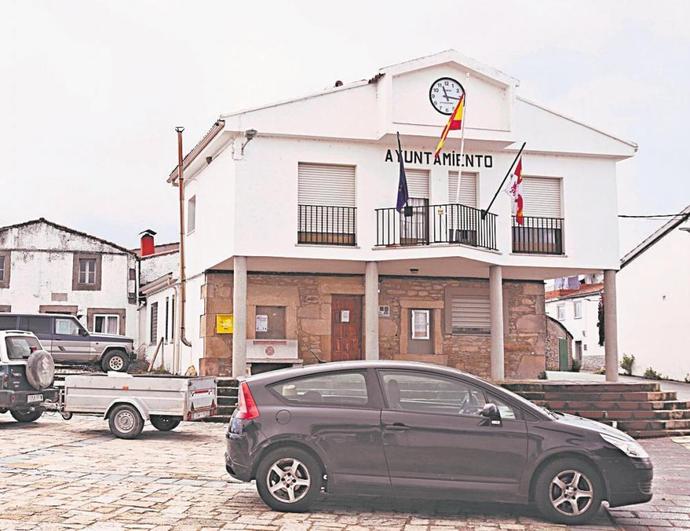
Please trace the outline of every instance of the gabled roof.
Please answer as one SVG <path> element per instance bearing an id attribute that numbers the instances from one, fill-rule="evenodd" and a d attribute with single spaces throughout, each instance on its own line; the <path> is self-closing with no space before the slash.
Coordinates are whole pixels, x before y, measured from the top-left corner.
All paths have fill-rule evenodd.
<path id="1" fill-rule="evenodd" d="M 583 284 L 577 289 L 562 289 L 545 292 L 545 302 L 551 302 L 561 300 L 577 298 L 599 293 L 603 292 L 604 287 L 604 283 L 596 283 L 594 284 Z"/>
<path id="2" fill-rule="evenodd" d="M 94 240 L 101 243 L 111 246 L 127 254 L 136 256 L 136 253 L 117 244 L 107 240 L 56 223 L 42 217 L 40 218 L 31 220 L 11 225 L 0 227 L 0 232 L 3 232 L 7 230 L 24 227 L 35 224 L 42 223 L 46 224 L 56 229 L 76 235 Z"/>
<path id="3" fill-rule="evenodd" d="M 621 258 L 621 269 L 627 265 L 642 254 L 669 233 L 689 219 L 690 219 L 690 205 L 689 205 L 676 216 L 672 218 L 644 240 L 637 246 Z"/>
<path id="4" fill-rule="evenodd" d="M 392 75 L 399 75 L 407 72 L 419 70 L 430 66 L 434 66 L 439 64 L 454 63 L 463 67 L 471 71 L 479 77 L 486 79 L 505 86 L 511 86 L 515 87 L 519 86 L 519 80 L 501 71 L 462 54 L 454 49 L 450 49 L 387 66 L 379 69 L 379 74 Z"/>

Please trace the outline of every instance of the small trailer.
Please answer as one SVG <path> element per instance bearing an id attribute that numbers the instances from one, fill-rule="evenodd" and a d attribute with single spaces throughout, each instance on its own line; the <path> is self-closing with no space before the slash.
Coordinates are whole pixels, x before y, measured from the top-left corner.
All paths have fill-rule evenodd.
<path id="1" fill-rule="evenodd" d="M 102 416 L 109 421 L 110 431 L 119 438 L 130 439 L 137 438 L 142 431 L 145 421 L 149 420 L 154 427 L 161 431 L 169 431 L 178 426 L 181 421 L 198 420 L 215 415 L 217 404 L 217 391 L 215 377 L 194 377 L 159 375 L 135 375 L 117 372 L 110 372 L 106 374 L 73 375 L 66 376 L 63 387 L 60 391 L 58 402 L 45 408 L 56 410 L 68 421 L 74 414 L 86 414 Z"/>

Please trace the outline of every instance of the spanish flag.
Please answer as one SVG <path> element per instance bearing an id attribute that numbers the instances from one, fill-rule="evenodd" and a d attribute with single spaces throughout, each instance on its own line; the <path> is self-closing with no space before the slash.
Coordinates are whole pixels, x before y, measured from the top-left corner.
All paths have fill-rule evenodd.
<path id="1" fill-rule="evenodd" d="M 434 157 L 437 157 L 440 153 L 443 147 L 449 132 L 452 130 L 461 130 L 464 116 L 464 92 L 460 97 L 460 98 L 456 107 L 452 114 L 451 114 L 442 134 L 434 153 Z"/>

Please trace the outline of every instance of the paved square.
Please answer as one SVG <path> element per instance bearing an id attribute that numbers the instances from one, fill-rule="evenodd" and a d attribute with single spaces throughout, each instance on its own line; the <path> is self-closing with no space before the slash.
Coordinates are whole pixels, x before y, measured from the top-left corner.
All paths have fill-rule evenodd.
<path id="1" fill-rule="evenodd" d="M 286 514 L 270 511 L 260 500 L 253 485 L 236 482 L 228 477 L 223 466 L 224 424 L 184 423 L 173 432 L 160 433 L 148 425 L 139 439 L 131 441 L 117 439 L 109 433 L 106 421 L 91 417 L 76 417 L 67 422 L 56 416 L 45 416 L 35 424 L 19 425 L 8 414 L 0 415 L 0 529 L 164 529 L 331 530 L 363 531 L 367 530 L 448 531 L 452 529 L 500 530 L 538 530 L 566 528 L 545 522 L 532 510 L 525 507 L 357 498 L 327 500 L 319 503 L 310 514 Z M 595 525 L 585 529 L 610 529 L 612 524 L 603 510 Z"/>

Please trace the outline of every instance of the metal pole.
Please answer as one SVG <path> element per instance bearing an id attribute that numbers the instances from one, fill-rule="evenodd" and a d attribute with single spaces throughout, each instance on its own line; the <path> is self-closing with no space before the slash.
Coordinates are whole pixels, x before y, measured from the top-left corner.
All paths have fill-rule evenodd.
<path id="1" fill-rule="evenodd" d="M 179 272 L 180 296 L 178 298 L 179 309 L 178 314 L 179 325 L 178 326 L 178 340 L 186 346 L 191 347 L 191 343 L 187 340 L 185 332 L 185 314 L 186 292 L 185 265 L 184 242 L 184 188 L 183 165 L 183 139 L 182 134 L 185 127 L 176 127 L 178 142 L 178 186 L 179 208 L 179 263 L 180 267 Z M 176 372 L 179 372 L 180 354 L 180 349 L 178 346 L 177 360 L 175 360 Z"/>
<path id="2" fill-rule="evenodd" d="M 482 210 L 481 215 L 483 221 L 486 216 L 503 186 L 505 182 L 523 151 L 526 144 L 524 141 L 521 147 L 511 165 L 498 188 L 495 193 L 488 207 L 484 210 Z"/>

